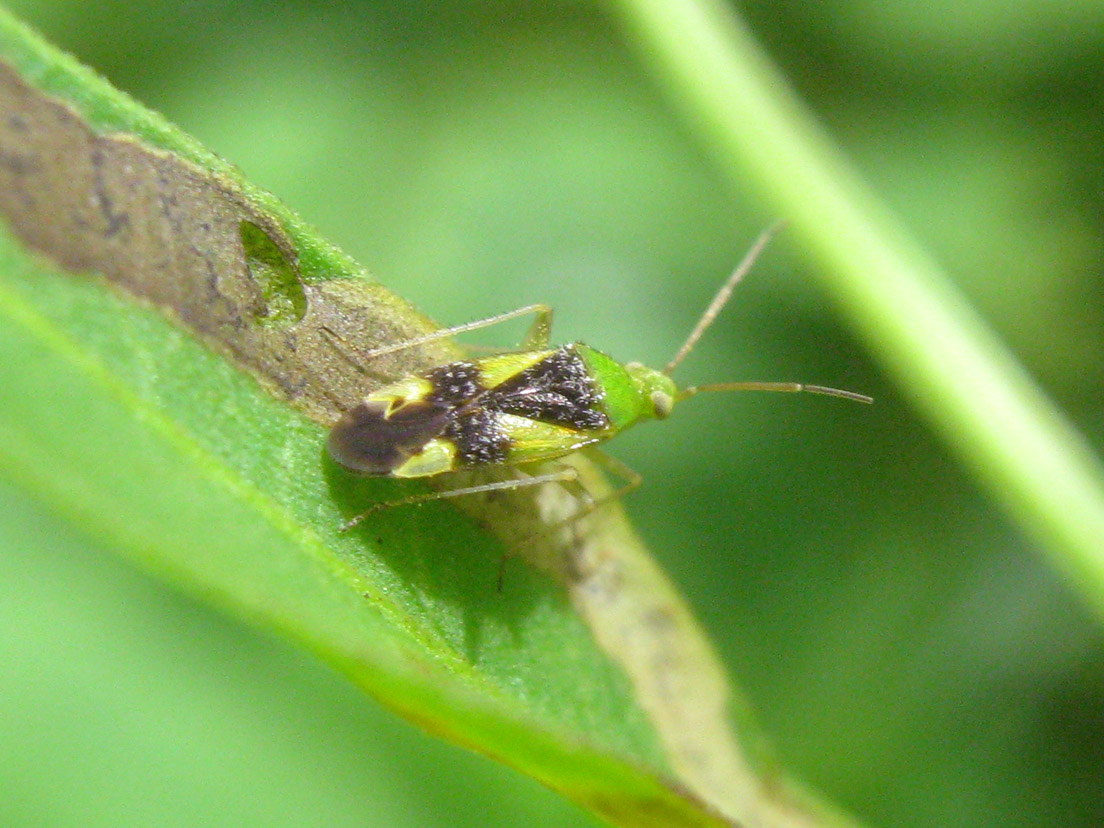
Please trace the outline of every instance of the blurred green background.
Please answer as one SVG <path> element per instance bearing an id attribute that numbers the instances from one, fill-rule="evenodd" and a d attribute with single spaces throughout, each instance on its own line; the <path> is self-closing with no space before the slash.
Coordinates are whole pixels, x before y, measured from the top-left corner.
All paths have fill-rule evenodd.
<path id="1" fill-rule="evenodd" d="M 874 409 L 819 398 L 753 395 L 694 399 L 670 421 L 626 434 L 610 449 L 647 478 L 626 504 L 650 544 L 687 596 L 754 705 L 784 764 L 874 826 L 1097 826 L 1104 823 L 1104 640 L 1098 623 L 899 398 L 802 269 L 799 238 L 782 235 L 680 373 L 683 382 L 753 379 L 813 381 L 874 394 Z M 447 325 L 542 300 L 556 307 L 559 340 L 582 339 L 621 358 L 663 364 L 759 229 L 779 219 L 753 190 L 728 192 L 597 3 L 579 2 L 101 2 L 13 0 L 6 4 L 58 44 L 236 164 L 299 211 L 389 286 Z M 268 826 L 593 825 L 592 819 L 527 779 L 428 737 L 368 704 L 344 681 L 288 645 L 253 633 L 132 572 L 7 485 L 0 486 L 0 824 L 13 826 L 264 825 Z M 740 4 L 758 36 L 848 152 L 1097 447 L 1104 440 L 1104 3 L 1027 0 L 758 2 Z"/>

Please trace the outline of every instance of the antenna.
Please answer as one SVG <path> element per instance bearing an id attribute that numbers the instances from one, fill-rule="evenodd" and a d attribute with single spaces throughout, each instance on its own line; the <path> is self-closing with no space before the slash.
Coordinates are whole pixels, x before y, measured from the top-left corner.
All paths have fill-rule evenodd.
<path id="1" fill-rule="evenodd" d="M 704 332 L 712 323 L 728 301 L 734 288 L 752 268 L 764 249 L 774 236 L 783 229 L 785 222 L 779 222 L 761 233 L 738 266 L 721 287 L 682 346 L 661 372 L 669 376 L 694 347 Z"/>
<path id="2" fill-rule="evenodd" d="M 713 322 L 728 301 L 735 287 L 752 268 L 766 246 L 785 227 L 785 222 L 779 222 L 761 233 L 737 267 L 721 287 L 682 346 L 661 372 L 668 377 L 694 347 L 704 332 Z M 835 397 L 870 404 L 874 401 L 872 397 L 854 392 L 823 386 L 792 382 L 752 382 L 731 382 L 688 387 L 677 393 L 676 400 L 682 400 L 702 392 L 737 391 L 753 391 L 795 393 L 809 393 Z"/>
<path id="3" fill-rule="evenodd" d="M 791 382 L 752 382 L 736 382 L 712 384 L 688 387 L 677 394 L 677 399 L 682 400 L 703 392 L 734 391 L 754 391 L 796 393 L 810 393 L 841 398 L 868 404 L 875 402 L 872 397 L 854 392 L 822 386 Z"/>

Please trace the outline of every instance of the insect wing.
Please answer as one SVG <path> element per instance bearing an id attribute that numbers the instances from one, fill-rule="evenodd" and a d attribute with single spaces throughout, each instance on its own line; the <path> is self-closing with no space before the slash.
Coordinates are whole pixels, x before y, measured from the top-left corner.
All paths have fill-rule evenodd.
<path id="1" fill-rule="evenodd" d="M 498 414 L 498 425 L 509 438 L 507 461 L 511 463 L 522 463 L 559 458 L 579 449 L 606 439 L 606 435 L 589 432 L 581 432 L 576 429 L 509 414 Z"/>
<path id="2" fill-rule="evenodd" d="M 497 377 L 499 381 L 479 398 L 479 404 L 484 411 L 494 415 L 498 429 L 508 438 L 507 462 L 520 463 L 563 456 L 582 447 L 607 438 L 612 433 L 599 390 L 585 363 L 570 344 L 542 354 L 521 370 L 509 375 Z"/>
<path id="3" fill-rule="evenodd" d="M 609 419 L 602 404 L 602 395 L 584 360 L 577 354 L 574 346 L 568 345 L 546 353 L 542 358 L 512 376 L 503 379 L 483 395 L 480 403 L 488 409 L 537 421 L 562 426 L 580 432 L 602 432 L 609 428 Z"/>
<path id="4" fill-rule="evenodd" d="M 363 474 L 384 475 L 393 473 L 434 439 L 441 435 L 449 423 L 454 406 L 423 398 L 398 399 L 373 395 L 349 411 L 330 432 L 328 448 L 334 459 L 345 467 Z"/>

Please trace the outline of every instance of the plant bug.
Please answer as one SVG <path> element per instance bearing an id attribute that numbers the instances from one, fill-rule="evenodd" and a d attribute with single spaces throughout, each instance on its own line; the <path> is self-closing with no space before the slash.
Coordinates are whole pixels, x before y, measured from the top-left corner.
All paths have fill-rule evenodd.
<path id="1" fill-rule="evenodd" d="M 519 466 L 553 460 L 605 441 L 640 421 L 666 418 L 676 403 L 701 392 L 743 391 L 806 392 L 871 403 L 871 397 L 844 390 L 792 382 L 733 382 L 678 388 L 671 375 L 726 304 L 736 284 L 745 276 L 778 228 L 764 231 L 713 299 L 680 349 L 661 371 L 636 363 L 623 364 L 581 342 L 549 347 L 553 312 L 547 305 L 533 305 L 363 353 L 361 359 L 369 359 L 532 314 L 536 318 L 518 350 L 449 363 L 419 375 L 411 375 L 368 394 L 331 428 L 327 445 L 332 458 L 347 470 L 364 475 L 416 478 L 490 466 Z M 475 493 L 575 480 L 575 470 L 570 469 L 419 495 L 374 507 L 344 524 L 349 530 L 377 508 Z M 640 475 L 600 453 L 595 457 L 627 483 L 618 490 L 586 507 L 581 514 L 638 486 Z"/>

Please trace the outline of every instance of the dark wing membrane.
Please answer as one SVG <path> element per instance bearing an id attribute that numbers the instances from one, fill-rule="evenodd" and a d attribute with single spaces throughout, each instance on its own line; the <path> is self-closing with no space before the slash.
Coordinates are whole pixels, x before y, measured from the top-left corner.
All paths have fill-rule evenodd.
<path id="1" fill-rule="evenodd" d="M 458 412 L 475 400 L 482 391 L 477 365 L 461 361 L 439 366 L 425 375 L 425 389 L 394 386 L 381 389 L 348 412 L 330 431 L 328 446 L 333 458 L 345 467 L 363 474 L 384 475 L 392 473 L 434 439 L 446 435 Z"/>
<path id="2" fill-rule="evenodd" d="M 347 468 L 364 474 L 385 475 L 390 473 L 419 451 L 431 440 L 443 434 L 455 409 L 451 404 L 422 399 L 408 400 L 397 406 L 391 401 L 368 399 L 348 412 L 331 430 L 328 441 L 329 451 L 336 461 Z"/>
<path id="3" fill-rule="evenodd" d="M 581 431 L 601 430 L 609 427 L 609 420 L 602 404 L 602 397 L 585 364 L 571 346 L 563 346 L 544 359 L 487 391 L 479 399 L 480 405 L 489 410 L 516 415 L 539 421 L 565 426 Z"/>

